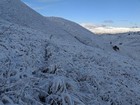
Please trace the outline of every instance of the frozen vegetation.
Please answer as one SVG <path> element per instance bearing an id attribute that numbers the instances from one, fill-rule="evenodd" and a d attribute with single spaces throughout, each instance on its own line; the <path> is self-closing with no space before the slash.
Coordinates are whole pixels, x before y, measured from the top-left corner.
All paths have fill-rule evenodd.
<path id="1" fill-rule="evenodd" d="M 0 0 L 0 105 L 140 105 L 140 44 L 140 32 L 133 33 L 129 33 L 121 34 L 115 36 L 107 35 L 101 36 L 93 34 L 87 30 L 83 28 L 77 24 L 67 20 L 61 18 L 51 17 L 44 17 L 34 11 L 28 7 L 19 0 Z"/>

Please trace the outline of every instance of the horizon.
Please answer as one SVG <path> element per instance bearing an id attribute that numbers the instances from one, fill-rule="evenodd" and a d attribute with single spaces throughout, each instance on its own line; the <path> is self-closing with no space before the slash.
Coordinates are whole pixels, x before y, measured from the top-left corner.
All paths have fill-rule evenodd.
<path id="1" fill-rule="evenodd" d="M 103 25 L 115 27 L 140 27 L 140 19 L 139 21 L 140 16 L 139 12 L 140 10 L 140 6 L 139 8 L 140 1 L 138 0 L 96 0 L 89 0 L 87 3 L 87 0 L 45 0 L 29 0 L 31 1 L 26 0 L 22 0 L 23 2 L 39 13 L 44 16 L 50 16 L 61 17 L 75 22 L 81 24 L 85 23 L 97 25 Z"/>

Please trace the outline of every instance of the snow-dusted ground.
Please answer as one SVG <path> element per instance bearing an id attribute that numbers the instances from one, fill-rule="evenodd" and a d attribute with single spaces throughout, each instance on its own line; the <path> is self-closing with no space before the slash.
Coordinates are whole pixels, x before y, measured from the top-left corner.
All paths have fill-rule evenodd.
<path id="1" fill-rule="evenodd" d="M 140 32 L 129 32 L 127 33 L 117 34 L 113 35 L 109 34 L 111 35 L 107 35 L 105 34 L 101 36 L 105 41 L 106 39 L 106 44 L 109 43 L 111 44 L 109 45 L 115 46 L 115 45 L 119 47 L 120 49 L 119 53 L 124 56 L 126 56 L 134 60 L 140 60 L 140 54 L 139 56 L 140 52 Z"/>
<path id="2" fill-rule="evenodd" d="M 42 16 L 33 11 L 25 5 L 18 0 L 1 0 L 0 3 L 0 105 L 140 105 L 140 80 L 139 45 L 139 33 L 128 33 L 124 35 L 111 36 L 107 35 L 103 36 L 97 36 L 76 24 L 72 22 L 59 18 L 52 17 L 48 18 Z M 119 50 L 115 51 L 112 46 L 119 46 Z M 6 11 L 8 7 L 10 12 Z M 15 8 L 13 12 L 11 8 Z M 11 14 L 16 14 L 12 16 Z M 39 23 L 42 21 L 44 23 Z"/>

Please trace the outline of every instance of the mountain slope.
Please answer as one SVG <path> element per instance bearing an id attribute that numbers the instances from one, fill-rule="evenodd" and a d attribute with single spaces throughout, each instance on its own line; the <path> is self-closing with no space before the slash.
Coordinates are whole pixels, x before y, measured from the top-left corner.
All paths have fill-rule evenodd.
<path id="1" fill-rule="evenodd" d="M 81 42 L 85 41 L 86 44 L 98 46 L 94 37 L 96 37 L 97 40 L 98 38 L 98 36 L 91 37 L 93 34 L 82 27 L 81 26 L 71 22 L 61 19 L 61 21 L 62 23 L 62 20 L 65 21 L 65 24 L 57 25 L 59 24 L 55 21 L 51 21 L 51 19 L 50 18 L 46 18 L 42 16 L 27 6 L 19 0 L 1 0 L 0 3 L 0 14 L 1 18 L 15 24 L 21 25 L 26 27 L 30 28 L 46 33 L 48 37 L 52 37 L 52 35 L 55 40 L 59 40 L 71 43 L 68 41 L 70 40 L 63 40 L 62 37 L 65 37 L 65 39 L 69 39 L 74 40 L 71 42 L 75 42 L 78 38 Z M 72 26 L 64 29 L 61 27 L 65 27 L 68 24 L 70 24 L 72 23 Z M 58 33 L 62 33 L 58 35 Z"/>
<path id="2" fill-rule="evenodd" d="M 138 61 L 131 58 L 132 57 L 125 56 L 116 51 L 113 50 L 108 43 L 103 42 L 102 39 L 107 41 L 107 37 L 100 38 L 75 24 L 60 18 L 44 18 L 40 15 L 33 17 L 38 19 L 38 16 L 41 18 L 44 24 L 48 24 L 53 27 L 50 27 L 50 32 L 44 30 L 48 30 L 48 26 L 43 29 L 37 29 L 32 26 L 32 28 L 28 26 L 23 25 L 21 20 L 18 20 L 18 13 L 14 16 L 16 17 L 15 22 L 7 20 L 7 18 L 1 17 L 0 22 L 0 105 L 67 105 L 139 105 L 140 101 L 140 93 L 139 89 L 140 85 L 140 70 L 139 72 L 140 65 Z M 5 1 L 9 5 L 13 5 L 13 3 L 17 3 L 16 5 L 21 2 L 17 0 L 1 0 L 0 3 L 1 4 L 5 5 Z M 5 6 L 2 6 L 4 11 L 6 12 Z M 21 12 L 25 10 L 22 6 Z M 35 12 L 31 11 L 29 14 L 33 14 Z M 11 12 L 4 16 L 6 16 L 13 13 Z M 13 16 L 9 19 L 12 20 Z M 55 23 L 55 27 L 53 26 Z M 87 38 L 86 40 L 83 38 Z"/>
<path id="3" fill-rule="evenodd" d="M 130 32 L 126 33 L 119 34 L 109 35 L 104 35 L 100 37 L 105 38 L 103 39 L 107 41 L 105 41 L 107 45 L 108 44 L 111 42 L 110 46 L 115 46 L 115 45 L 119 47 L 120 49 L 119 53 L 124 56 L 130 57 L 132 59 L 136 60 L 140 60 L 140 55 L 139 57 L 140 50 L 140 46 L 139 48 L 140 44 L 140 41 L 139 43 L 140 37 L 140 32 Z"/>

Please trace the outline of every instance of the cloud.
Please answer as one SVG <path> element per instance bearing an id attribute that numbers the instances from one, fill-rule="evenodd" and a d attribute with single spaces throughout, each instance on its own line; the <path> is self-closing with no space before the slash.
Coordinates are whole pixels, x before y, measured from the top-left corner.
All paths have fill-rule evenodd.
<path id="1" fill-rule="evenodd" d="M 39 2 L 47 3 L 56 2 L 63 1 L 61 0 L 36 0 Z"/>
<path id="2" fill-rule="evenodd" d="M 46 8 L 47 7 L 31 7 L 35 10 L 42 10 Z"/>
<path id="3" fill-rule="evenodd" d="M 128 20 L 124 20 L 126 19 L 122 20 L 119 21 L 123 22 L 128 22 Z"/>
<path id="4" fill-rule="evenodd" d="M 29 2 L 25 2 L 23 1 L 25 4 L 35 10 L 42 10 L 46 8 L 46 6 L 38 6 L 34 5 Z"/>
<path id="5" fill-rule="evenodd" d="M 115 27 L 105 26 L 99 25 L 95 25 L 88 23 L 89 24 L 83 23 L 85 24 L 81 24 L 82 26 L 94 33 L 99 34 L 113 34 L 122 33 L 131 32 L 135 32 L 140 31 L 140 28 L 136 28 L 132 27 L 134 28 L 120 27 Z"/>
<path id="6" fill-rule="evenodd" d="M 103 23 L 112 24 L 115 22 L 112 20 L 104 20 Z"/>
<path id="7" fill-rule="evenodd" d="M 59 3 L 60 2 L 65 0 L 35 0 L 34 4 L 33 2 L 32 4 L 31 1 L 26 1 L 22 0 L 24 3 L 36 11 L 46 10 L 47 6 L 55 3 Z"/>
<path id="8" fill-rule="evenodd" d="M 87 27 L 91 29 L 94 28 L 102 27 L 106 27 L 106 25 L 102 24 L 100 24 L 96 25 L 98 24 L 86 23 L 82 23 L 81 25 L 85 27 Z"/>
<path id="9" fill-rule="evenodd" d="M 45 4 L 49 3 L 48 4 L 52 3 L 56 3 L 61 1 L 63 0 L 36 0 L 40 3 L 47 3 Z M 44 10 L 46 8 L 46 4 L 45 6 L 30 6 L 35 10 Z"/>

